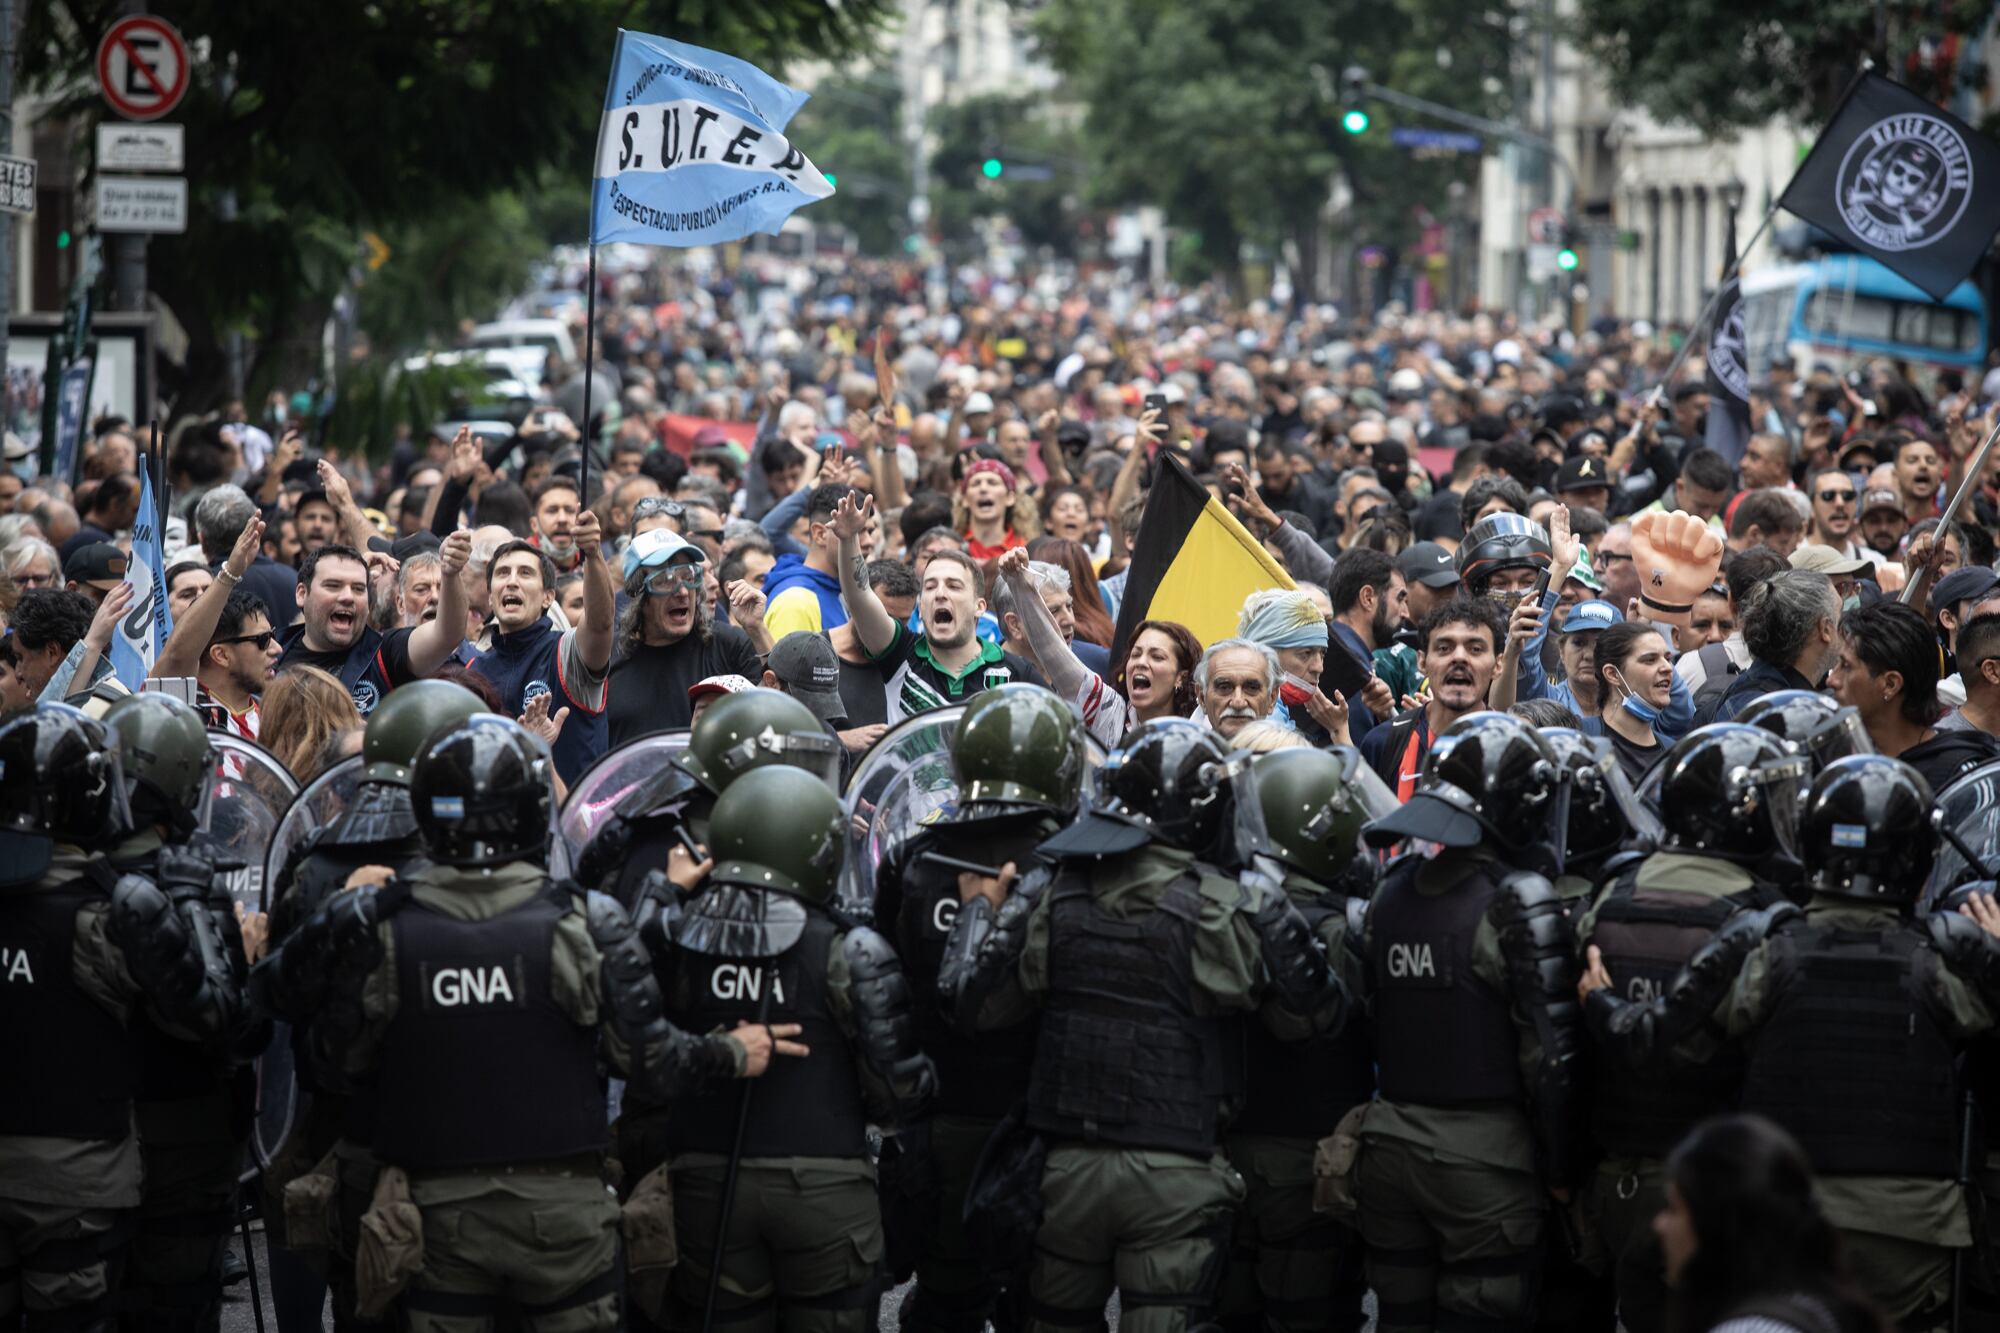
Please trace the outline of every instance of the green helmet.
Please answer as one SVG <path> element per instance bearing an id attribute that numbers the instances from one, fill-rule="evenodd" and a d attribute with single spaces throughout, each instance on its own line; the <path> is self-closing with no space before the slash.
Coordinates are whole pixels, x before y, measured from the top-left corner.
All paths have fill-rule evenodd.
<path id="1" fill-rule="evenodd" d="M 1294 747 L 1258 756 L 1250 766 L 1272 856 L 1309 878 L 1328 883 L 1347 873 L 1357 850 L 1363 825 L 1395 803 L 1393 797 L 1352 749 L 1341 747 L 1331 751 Z"/>
<path id="2" fill-rule="evenodd" d="M 818 904 L 832 898 L 843 847 L 845 822 L 840 803 L 828 785 L 804 770 L 786 765 L 767 765 L 738 777 L 717 800 L 709 822 L 708 850 L 716 862 L 710 881 L 773 890 Z"/>
<path id="3" fill-rule="evenodd" d="M 759 688 L 721 697 L 707 707 L 691 733 L 688 745 L 672 761 L 718 797 L 748 771 L 772 765 L 786 765 L 809 770 L 832 791 L 840 771 L 840 743 L 802 701 L 775 690 Z"/>
<path id="4" fill-rule="evenodd" d="M 1073 711 L 1048 689 L 1028 683 L 1010 683 L 978 693 L 968 702 L 956 728 L 950 755 L 962 802 L 1037 807 L 1068 814 L 1078 806 L 1084 770 L 1083 738 Z"/>
<path id="5" fill-rule="evenodd" d="M 213 760 L 209 737 L 199 714 L 190 704 L 162 693 L 147 691 L 122 697 L 108 709 L 103 720 L 119 753 L 122 770 L 134 798 L 135 808 L 154 803 L 158 808 L 146 812 L 161 820 L 191 814 L 197 806 Z"/>
<path id="6" fill-rule="evenodd" d="M 462 686 L 443 680 L 417 680 L 392 690 L 367 719 L 362 746 L 365 780 L 408 786 L 417 757 L 423 752 L 427 740 L 448 725 L 459 723 L 487 710 L 478 696 Z"/>

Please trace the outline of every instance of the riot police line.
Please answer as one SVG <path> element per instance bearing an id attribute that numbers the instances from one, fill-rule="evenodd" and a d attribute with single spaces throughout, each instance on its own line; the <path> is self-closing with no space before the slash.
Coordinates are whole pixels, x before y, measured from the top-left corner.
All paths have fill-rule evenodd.
<path id="1" fill-rule="evenodd" d="M 1054 694 L 1010 684 L 888 732 L 836 795 L 836 744 L 803 704 L 765 689 L 718 699 L 692 732 L 647 737 L 602 758 L 555 809 L 546 747 L 454 685 L 422 681 L 395 691 L 368 721 L 362 752 L 301 792 L 254 745 L 204 733 L 194 712 L 158 693 L 121 701 L 102 722 L 47 704 L 0 722 L 0 1041 L 0 1173 L 0 1320 L 36 1328 L 213 1327 L 220 1259 L 246 1179 L 274 1243 L 324 1271 L 336 1326 L 866 1330 L 889 1287 L 913 1276 L 898 1322 L 942 1333 L 1099 1328 L 1112 1293 L 1132 1329 L 1358 1329 L 1369 1289 L 1379 1329 L 1683 1327 L 1654 1227 L 1688 1131 L 1725 1111 L 1759 1112 L 1799 1141 L 1861 1290 L 1905 1328 L 1994 1326 L 1982 1189 L 2000 972 L 1990 895 L 2000 841 L 2000 764 L 1933 794 L 1822 696 L 1790 691 L 1682 739 L 1635 793 L 1603 741 L 1480 712 L 1436 738 L 1414 798 L 1400 805 L 1351 749 L 1235 753 L 1195 722 L 1145 723 L 1106 757 Z M 1811 1329 L 1825 1292 L 1770 1291 L 1745 1300 Z M 269 954 L 250 967 L 236 904 L 268 910 Z"/>

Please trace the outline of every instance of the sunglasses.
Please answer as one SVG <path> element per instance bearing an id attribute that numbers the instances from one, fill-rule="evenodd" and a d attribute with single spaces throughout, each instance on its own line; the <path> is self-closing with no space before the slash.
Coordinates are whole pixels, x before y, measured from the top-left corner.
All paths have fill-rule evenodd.
<path id="1" fill-rule="evenodd" d="M 1601 569 L 1623 562 L 1628 563 L 1633 561 L 1634 557 L 1627 553 L 1599 552 L 1593 554 L 1592 558 L 1596 566 Z"/>
<path id="2" fill-rule="evenodd" d="M 665 514 L 677 520 L 685 514 L 684 508 L 679 502 L 665 497 L 650 496 L 640 500 L 633 506 L 632 515 L 634 519 L 650 517 L 657 514 Z"/>
<path id="3" fill-rule="evenodd" d="M 213 643 L 227 645 L 249 643 L 254 644 L 261 650 L 266 649 L 277 639 L 275 631 L 267 630 L 260 633 L 234 636 L 216 639 Z"/>
<path id="4" fill-rule="evenodd" d="M 690 529 L 682 535 L 691 538 L 703 538 L 719 542 L 724 539 L 725 533 L 723 529 L 714 528 L 710 529 Z"/>
<path id="5" fill-rule="evenodd" d="M 1857 493 L 1852 489 L 1822 489 L 1815 492 L 1817 500 L 1826 503 L 1853 503 L 1857 497 Z"/>

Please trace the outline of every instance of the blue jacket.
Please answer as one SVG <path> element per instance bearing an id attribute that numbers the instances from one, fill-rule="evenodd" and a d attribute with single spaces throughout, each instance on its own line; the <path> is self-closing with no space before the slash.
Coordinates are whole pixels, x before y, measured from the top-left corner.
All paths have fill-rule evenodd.
<path id="1" fill-rule="evenodd" d="M 767 607 L 773 606 L 780 594 L 792 588 L 805 588 L 815 595 L 819 603 L 822 630 L 848 623 L 848 616 L 840 597 L 839 582 L 836 575 L 822 572 L 807 566 L 801 556 L 788 554 L 779 557 L 766 576 L 763 590 Z"/>

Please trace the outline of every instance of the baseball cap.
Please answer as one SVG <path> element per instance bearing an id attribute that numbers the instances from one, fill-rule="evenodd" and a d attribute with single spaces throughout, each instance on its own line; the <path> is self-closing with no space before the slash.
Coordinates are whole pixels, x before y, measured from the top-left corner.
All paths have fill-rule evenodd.
<path id="1" fill-rule="evenodd" d="M 1397 557 L 1398 568 L 1408 583 L 1419 583 L 1432 588 L 1447 588 L 1459 582 L 1454 556 L 1437 542 L 1414 542 Z"/>
<path id="2" fill-rule="evenodd" d="M 1891 509 L 1901 513 L 1903 507 L 1899 496 L 1894 490 L 1886 488 L 1867 489 L 1862 498 L 1857 514 L 1864 515 L 1879 509 Z"/>
<path id="3" fill-rule="evenodd" d="M 1447 783 L 1436 782 L 1418 790 L 1403 805 L 1366 825 L 1363 830 L 1363 840 L 1372 847 L 1387 847 L 1406 839 L 1434 842 L 1449 848 L 1463 849 L 1477 846 L 1485 834 L 1483 825 L 1472 808 L 1472 799 L 1458 788 Z"/>
<path id="4" fill-rule="evenodd" d="M 1788 560 L 1793 570 L 1834 575 L 1846 575 L 1858 573 L 1870 568 L 1871 562 L 1862 559 L 1845 557 L 1835 548 L 1819 544 L 1806 544 L 1797 548 Z"/>
<path id="5" fill-rule="evenodd" d="M 424 531 L 398 538 L 390 545 L 389 554 L 400 563 L 422 553 L 437 553 L 441 547 L 441 541 L 433 532 Z"/>
<path id="6" fill-rule="evenodd" d="M 1965 566 L 1953 571 L 1940 579 L 1930 594 L 1929 602 L 1934 614 L 1938 610 L 1956 607 L 1964 602 L 1980 600 L 2000 584 L 2000 574 L 1985 566 Z"/>
<path id="7" fill-rule="evenodd" d="M 629 579 L 635 571 L 641 568 L 655 568 L 666 564 L 685 553 L 696 563 L 705 562 L 703 550 L 663 527 L 640 534 L 628 546 L 623 556 L 622 577 Z"/>
<path id="8" fill-rule="evenodd" d="M 121 549 L 112 543 L 97 542 L 86 544 L 76 549 L 65 562 L 63 571 L 65 580 L 102 587 L 124 581 L 128 558 Z"/>
<path id="9" fill-rule="evenodd" d="M 726 694 L 742 693 L 757 688 L 753 682 L 738 674 L 730 673 L 706 677 L 688 688 L 687 694 L 690 704 L 708 697 Z"/>
<path id="10" fill-rule="evenodd" d="M 846 706 L 839 693 L 839 662 L 828 640 L 819 634 L 806 629 L 787 634 L 773 646 L 767 658 L 767 667 L 780 681 L 785 691 L 802 701 L 822 722 L 845 718 Z"/>
<path id="11" fill-rule="evenodd" d="M 1604 590 L 1602 579 L 1595 570 L 1594 563 L 1587 548 L 1580 545 L 1578 560 L 1566 577 L 1566 581 L 1575 581 L 1591 592 L 1601 594 Z"/>
<path id="12" fill-rule="evenodd" d="M 968 396 L 964 408 L 964 415 L 991 414 L 994 410 L 994 403 L 990 395 L 982 391 L 975 391 Z"/>
<path id="13" fill-rule="evenodd" d="M 1610 484 L 1604 461 L 1588 454 L 1566 458 L 1559 469 L 1554 487 L 1557 494 L 1580 490 L 1598 488 L 1607 488 Z"/>
<path id="14" fill-rule="evenodd" d="M 1609 602 L 1598 598 L 1577 603 L 1569 610 L 1560 628 L 1560 632 L 1569 633 L 1607 629 L 1623 621 L 1623 615 Z"/>

